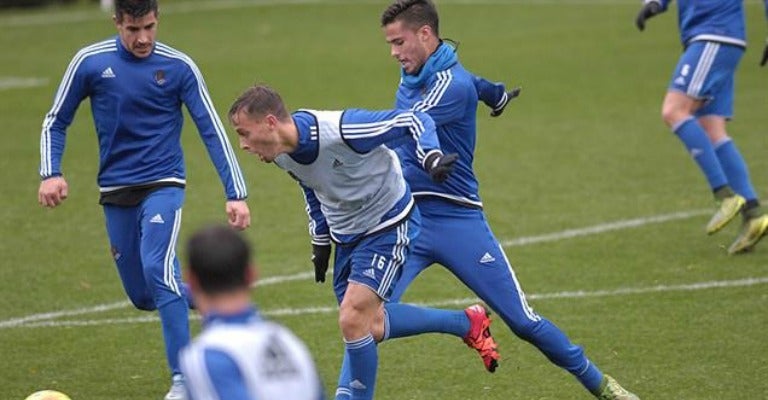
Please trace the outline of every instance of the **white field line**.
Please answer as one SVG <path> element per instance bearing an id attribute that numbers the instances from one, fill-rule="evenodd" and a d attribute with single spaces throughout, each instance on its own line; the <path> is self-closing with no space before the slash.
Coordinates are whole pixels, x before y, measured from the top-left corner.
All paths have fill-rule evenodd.
<path id="1" fill-rule="evenodd" d="M 539 243 L 549 242 L 603 233 L 613 231 L 639 227 L 652 224 L 663 223 L 678 220 L 687 219 L 711 213 L 711 210 L 695 210 L 689 211 L 673 213 L 627 220 L 623 220 L 576 229 L 571 229 L 553 233 L 535 236 L 530 236 L 501 242 L 504 247 L 516 247 Z"/>
<path id="2" fill-rule="evenodd" d="M 46 85 L 48 82 L 48 78 L 34 78 L 12 77 L 0 77 L 0 91 L 9 90 L 9 89 L 26 88 L 38 87 Z"/>
<path id="3" fill-rule="evenodd" d="M 625 296 L 651 293 L 699 291 L 703 290 L 738 287 L 745 287 L 768 284 L 768 277 L 759 277 L 736 280 L 699 282 L 690 284 L 670 285 L 659 285 L 647 287 L 621 288 L 610 290 L 557 292 L 525 295 L 530 299 L 544 300 L 549 299 L 566 299 Z M 135 323 L 158 322 L 159 318 L 155 314 L 139 317 L 87 320 L 55 321 L 45 321 L 29 323 L 18 326 L 25 328 L 58 327 L 87 326 L 96 326 Z M 337 307 L 312 307 L 310 308 L 287 308 L 262 311 L 264 315 L 272 317 L 277 316 L 300 316 L 316 314 L 328 314 L 337 312 Z M 435 307 L 472 304 L 478 301 L 478 298 L 471 298 L 453 299 L 433 302 L 415 303 L 422 306 Z M 197 315 L 192 318 L 199 319 Z"/>
<path id="4" fill-rule="evenodd" d="M 531 244 L 549 242 L 598 234 L 611 231 L 640 227 L 645 225 L 663 223 L 671 221 L 690 218 L 705 214 L 709 210 L 693 210 L 695 211 L 679 212 L 627 220 L 623 220 L 576 229 L 572 229 L 543 235 L 533 236 L 504 241 L 502 245 L 506 247 L 522 246 Z M 102 312 L 127 307 L 131 304 L 127 301 L 118 302 L 77 309 L 37 314 L 0 321 L 0 329 L 10 328 L 22 326 L 60 326 L 65 323 L 92 325 L 98 322 L 80 322 L 74 321 L 62 322 L 49 321 L 54 319 Z M 264 286 L 278 284 L 291 281 L 307 279 L 314 275 L 311 271 L 296 274 L 264 278 L 257 282 L 256 286 Z M 286 310 L 275 310 L 268 312 L 268 315 L 289 315 L 302 312 L 307 313 L 313 311 L 318 312 L 335 309 L 335 308 L 320 308 L 314 309 L 302 309 L 306 311 Z M 141 322 L 152 320 L 149 316 L 140 318 L 112 319 L 99 320 L 105 324 L 112 323 Z M 467 299 L 452 300 L 447 303 L 435 303 L 434 305 L 464 304 L 471 301 Z M 528 296 L 533 299 L 538 298 L 550 298 L 532 296 Z M 574 296 L 576 292 L 567 292 Z"/>
<path id="5" fill-rule="evenodd" d="M 4 321 L 0 321 L 0 329 L 14 327 L 42 321 L 66 317 L 71 317 L 86 314 L 93 314 L 128 307 L 132 304 L 128 301 L 117 302 L 79 309 L 37 314 L 24 317 L 9 319 Z M 314 276 L 314 272 L 306 272 L 292 275 L 279 276 L 261 279 L 255 286 L 266 286 L 291 281 L 307 279 Z"/>

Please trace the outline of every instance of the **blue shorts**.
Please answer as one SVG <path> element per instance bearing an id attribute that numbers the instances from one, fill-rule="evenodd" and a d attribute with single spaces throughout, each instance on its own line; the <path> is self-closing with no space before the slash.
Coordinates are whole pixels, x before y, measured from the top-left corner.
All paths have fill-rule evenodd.
<path id="1" fill-rule="evenodd" d="M 704 105 L 695 112 L 695 116 L 715 115 L 730 118 L 733 114 L 734 88 L 734 75 L 744 51 L 742 47 L 714 42 L 699 41 L 691 43 L 680 58 L 667 89 L 681 92 L 694 99 L 705 101 Z"/>
<path id="2" fill-rule="evenodd" d="M 125 291 L 129 298 L 136 307 L 143 310 L 153 310 L 183 295 L 180 266 L 176 253 L 176 245 L 179 233 L 184 195 L 184 189 L 176 187 L 163 187 L 152 192 L 137 206 L 129 207 L 110 205 L 103 206 L 108 234 L 114 259 Z"/>
<path id="3" fill-rule="evenodd" d="M 367 286 L 381 298 L 386 301 L 389 297 L 402 272 L 402 268 L 413 247 L 414 242 L 420 231 L 420 216 L 418 210 L 415 206 L 408 219 L 396 226 L 385 231 L 367 236 L 353 245 L 337 245 L 335 251 L 334 272 L 334 291 L 338 302 L 341 303 L 349 283 L 353 282 Z"/>

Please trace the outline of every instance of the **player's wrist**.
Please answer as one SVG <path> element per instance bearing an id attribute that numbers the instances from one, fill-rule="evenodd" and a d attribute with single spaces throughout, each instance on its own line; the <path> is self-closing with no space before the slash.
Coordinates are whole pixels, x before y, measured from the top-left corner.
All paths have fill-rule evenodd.
<path id="1" fill-rule="evenodd" d="M 330 235 L 320 235 L 312 238 L 311 242 L 312 246 L 330 246 L 331 242 Z"/>
<path id="2" fill-rule="evenodd" d="M 54 178 L 62 178 L 64 174 L 60 173 L 54 173 L 53 174 L 45 175 L 40 175 L 41 181 L 43 181 Z"/>
<path id="3" fill-rule="evenodd" d="M 435 167 L 439 161 L 439 160 L 443 155 L 442 151 L 438 149 L 433 149 L 426 154 L 423 162 L 423 166 L 426 171 L 429 171 Z"/>

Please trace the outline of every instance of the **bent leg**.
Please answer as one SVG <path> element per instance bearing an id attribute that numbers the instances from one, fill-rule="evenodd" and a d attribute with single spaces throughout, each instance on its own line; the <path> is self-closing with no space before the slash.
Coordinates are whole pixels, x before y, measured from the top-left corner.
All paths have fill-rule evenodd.
<path id="1" fill-rule="evenodd" d="M 144 277 L 159 311 L 165 345 L 167 361 L 173 375 L 180 374 L 178 355 L 179 350 L 190 342 L 188 311 L 189 305 L 185 297 L 181 279 L 181 272 L 176 252 L 176 248 L 182 217 L 183 189 L 173 187 L 160 189 L 150 194 L 142 203 L 141 224 L 142 228 L 141 245 L 142 262 L 144 266 Z"/>
<path id="2" fill-rule="evenodd" d="M 679 60 L 668 87 L 662 108 L 662 117 L 665 123 L 677 134 L 707 179 L 711 189 L 715 191 L 727 185 L 728 181 L 712 145 L 718 138 L 710 136 L 694 116 L 700 110 L 712 101 L 726 101 L 718 91 L 733 72 L 738 62 L 738 56 L 733 63 L 730 49 L 717 43 L 705 42 L 697 42 L 689 45 Z"/>
<path id="3" fill-rule="evenodd" d="M 459 218 L 445 219 L 443 223 L 443 232 L 462 232 L 462 235 L 445 235 L 446 239 L 438 245 L 438 261 L 445 266 L 497 313 L 509 328 L 519 337 L 529 342 L 539 349 L 550 361 L 573 374 L 590 392 L 596 391 L 599 387 L 603 377 L 599 369 L 587 359 L 581 347 L 571 342 L 564 332 L 551 322 L 535 313 L 528 303 L 520 284 L 503 250 L 491 231 L 481 211 L 460 211 L 464 215 Z M 465 240 L 469 236 L 473 240 Z"/>

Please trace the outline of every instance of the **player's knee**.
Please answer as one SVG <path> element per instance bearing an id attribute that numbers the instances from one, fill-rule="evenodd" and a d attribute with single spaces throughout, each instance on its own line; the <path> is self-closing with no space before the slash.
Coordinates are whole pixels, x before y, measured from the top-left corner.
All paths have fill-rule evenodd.
<path id="1" fill-rule="evenodd" d="M 370 333 L 370 329 L 367 325 L 363 314 L 358 310 L 353 307 L 347 307 L 341 306 L 339 314 L 339 326 L 344 337 L 348 339 L 356 339 L 364 336 Z"/>
<path id="2" fill-rule="evenodd" d="M 150 296 L 146 295 L 141 295 L 131 296 L 129 293 L 129 298 L 135 308 L 140 310 L 147 311 L 154 311 L 156 308 L 154 300 Z"/>
<path id="3" fill-rule="evenodd" d="M 667 126 L 672 127 L 684 120 L 691 117 L 691 113 L 689 109 L 683 105 L 677 102 L 673 101 L 665 101 L 662 107 L 661 112 L 661 116 L 662 120 Z"/>

